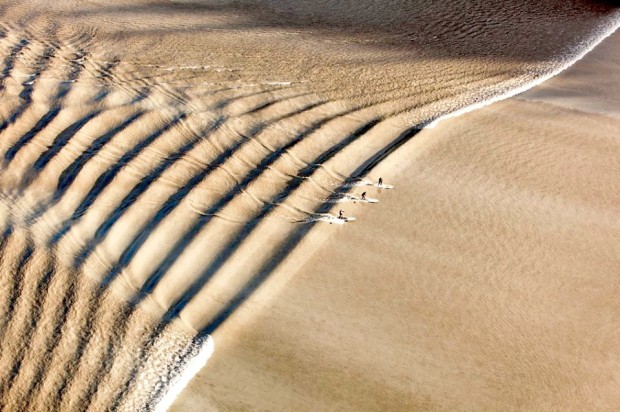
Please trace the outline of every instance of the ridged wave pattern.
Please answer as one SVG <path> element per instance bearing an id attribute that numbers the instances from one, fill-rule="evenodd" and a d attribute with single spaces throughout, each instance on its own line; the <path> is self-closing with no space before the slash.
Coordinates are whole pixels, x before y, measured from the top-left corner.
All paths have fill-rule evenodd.
<path id="1" fill-rule="evenodd" d="M 170 394 L 211 350 L 210 335 L 254 293 L 316 224 L 339 223 L 335 213 L 346 203 L 364 204 L 359 193 L 367 190 L 380 200 L 381 188 L 374 186 L 373 168 L 430 123 L 458 109 L 487 100 L 548 74 L 565 62 L 561 60 L 530 65 L 504 65 L 495 70 L 477 71 L 476 66 L 446 65 L 445 70 L 419 73 L 409 89 L 380 72 L 374 76 L 372 92 L 362 89 L 340 93 L 347 98 L 336 99 L 338 85 L 320 86 L 313 82 L 243 82 L 244 75 L 221 79 L 227 67 L 149 67 L 132 65 L 106 55 L 95 47 L 90 36 L 75 36 L 63 41 L 40 38 L 27 31 L 6 25 L 0 28 L 0 136 L 0 221 L 2 233 L 0 248 L 0 403 L 5 410 L 150 410 L 165 405 Z"/>

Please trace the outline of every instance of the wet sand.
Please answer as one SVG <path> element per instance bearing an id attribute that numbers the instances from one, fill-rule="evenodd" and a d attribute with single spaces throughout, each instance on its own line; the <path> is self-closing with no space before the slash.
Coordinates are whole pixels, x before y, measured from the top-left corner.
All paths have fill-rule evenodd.
<path id="1" fill-rule="evenodd" d="M 343 228 L 322 227 L 311 233 L 305 241 L 321 248 L 310 258 L 302 245 L 255 299 L 213 335 L 219 350 L 173 406 L 173 410 L 556 410 L 615 410 L 620 404 L 618 369 L 619 316 L 617 272 L 620 267 L 620 197 L 620 124 L 617 88 L 620 81 L 617 33 L 564 73 L 519 96 L 438 124 L 436 128 L 423 131 L 373 171 L 372 178 L 382 177 L 397 188 L 389 191 L 368 190 L 370 196 L 380 198 L 379 205 L 346 205 L 345 210 L 359 219 Z"/>

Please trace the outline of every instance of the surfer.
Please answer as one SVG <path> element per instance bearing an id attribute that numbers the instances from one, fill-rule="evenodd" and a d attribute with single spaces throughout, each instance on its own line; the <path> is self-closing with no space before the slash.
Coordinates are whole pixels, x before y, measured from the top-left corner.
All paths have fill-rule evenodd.
<path id="1" fill-rule="evenodd" d="M 344 215 L 344 211 L 342 210 L 339 211 L 338 219 L 346 219 L 346 217 Z"/>
<path id="2" fill-rule="evenodd" d="M 363 192 L 361 195 L 361 199 L 365 201 L 366 199 L 366 192 Z"/>
<path id="3" fill-rule="evenodd" d="M 383 181 L 381 177 L 378 179 L 378 185 L 381 186 L 383 185 Z"/>

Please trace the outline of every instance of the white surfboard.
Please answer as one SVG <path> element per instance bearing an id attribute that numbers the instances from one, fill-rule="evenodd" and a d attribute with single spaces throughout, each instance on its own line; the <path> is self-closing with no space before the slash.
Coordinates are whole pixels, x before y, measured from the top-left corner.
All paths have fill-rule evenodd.
<path id="1" fill-rule="evenodd" d="M 343 197 L 337 200 L 337 202 L 350 202 L 373 203 L 377 203 L 380 201 L 377 199 L 373 198 L 369 198 L 363 199 L 360 197 L 349 195 L 344 195 Z"/>
<path id="2" fill-rule="evenodd" d="M 337 216 L 329 214 L 322 214 L 312 220 L 318 221 L 322 221 L 327 222 L 331 224 L 344 224 L 346 223 L 355 221 L 357 219 L 354 217 L 338 218 Z"/>
<path id="3" fill-rule="evenodd" d="M 353 186 L 371 186 L 383 189 L 393 189 L 394 187 L 393 185 L 385 184 L 379 184 L 375 182 L 365 181 L 367 180 L 361 180 L 352 185 Z"/>
<path id="4" fill-rule="evenodd" d="M 364 199 L 360 198 L 352 197 L 348 199 L 349 201 L 365 203 L 378 203 L 379 201 L 378 199 L 372 198 L 368 198 Z"/>
<path id="5" fill-rule="evenodd" d="M 365 203 L 378 203 L 379 201 L 378 199 L 372 198 L 367 198 L 365 199 L 359 198 L 353 200 Z"/>
<path id="6" fill-rule="evenodd" d="M 380 184 L 376 183 L 371 186 L 377 187 L 383 189 L 392 189 L 395 187 L 392 185 L 384 184 Z"/>

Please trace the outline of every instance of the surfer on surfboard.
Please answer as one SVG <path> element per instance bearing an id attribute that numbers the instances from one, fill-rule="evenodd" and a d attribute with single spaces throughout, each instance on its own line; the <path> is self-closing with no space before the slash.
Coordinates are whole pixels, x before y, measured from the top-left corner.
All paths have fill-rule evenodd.
<path id="1" fill-rule="evenodd" d="M 345 215 L 344 217 L 344 212 L 345 211 L 341 210 L 339 212 L 338 218 L 341 219 L 346 219 Z"/>
<path id="2" fill-rule="evenodd" d="M 361 195 L 361 200 L 364 200 L 365 202 L 366 198 L 366 192 L 363 192 Z"/>

